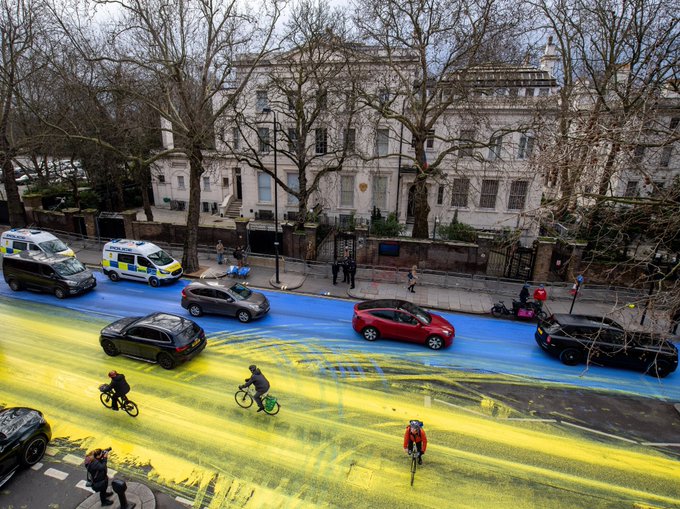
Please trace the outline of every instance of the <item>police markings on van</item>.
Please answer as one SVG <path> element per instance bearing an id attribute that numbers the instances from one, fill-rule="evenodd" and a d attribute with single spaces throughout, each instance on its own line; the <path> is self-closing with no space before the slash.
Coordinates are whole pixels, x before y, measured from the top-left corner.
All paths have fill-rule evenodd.
<path id="1" fill-rule="evenodd" d="M 4 232 L 0 236 L 0 253 L 5 254 L 12 254 L 24 251 L 29 251 L 33 253 L 41 252 L 49 256 L 56 255 L 71 256 L 75 256 L 75 252 L 63 242 L 51 233 L 39 230 L 24 228 L 14 228 Z"/>
<path id="2" fill-rule="evenodd" d="M 147 282 L 153 287 L 157 287 L 163 282 L 171 282 L 180 278 L 184 272 L 180 263 L 156 245 L 149 242 L 126 239 L 116 239 L 105 244 L 103 251 L 102 267 L 103 273 L 115 282 L 122 278 Z"/>

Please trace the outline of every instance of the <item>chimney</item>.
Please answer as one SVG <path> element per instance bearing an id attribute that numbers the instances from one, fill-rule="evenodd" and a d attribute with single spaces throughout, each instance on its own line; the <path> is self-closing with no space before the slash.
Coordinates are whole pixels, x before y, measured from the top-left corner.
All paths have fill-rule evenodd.
<path id="1" fill-rule="evenodd" d="M 554 67 L 559 58 L 556 55 L 556 47 L 553 43 L 553 38 L 554 37 L 550 36 L 546 45 L 544 53 L 540 60 L 540 69 L 548 72 L 552 77 L 553 73 Z"/>
<path id="2" fill-rule="evenodd" d="M 174 136 L 172 130 L 172 123 L 167 119 L 162 116 L 160 121 L 162 132 L 162 144 L 164 149 L 169 150 L 174 149 Z"/>

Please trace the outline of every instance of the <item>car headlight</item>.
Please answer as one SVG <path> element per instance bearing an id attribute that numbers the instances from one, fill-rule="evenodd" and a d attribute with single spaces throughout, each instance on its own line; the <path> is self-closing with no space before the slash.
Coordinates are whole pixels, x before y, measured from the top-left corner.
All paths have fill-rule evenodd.
<path id="1" fill-rule="evenodd" d="M 444 329 L 443 332 L 444 335 L 448 336 L 452 335 L 452 331 L 450 330 Z"/>
<path id="2" fill-rule="evenodd" d="M 66 280 L 67 285 L 70 286 L 77 286 L 79 283 L 76 281 L 70 280 Z"/>
<path id="3" fill-rule="evenodd" d="M 160 274 L 166 275 L 170 274 L 170 272 L 162 269 L 159 270 Z"/>

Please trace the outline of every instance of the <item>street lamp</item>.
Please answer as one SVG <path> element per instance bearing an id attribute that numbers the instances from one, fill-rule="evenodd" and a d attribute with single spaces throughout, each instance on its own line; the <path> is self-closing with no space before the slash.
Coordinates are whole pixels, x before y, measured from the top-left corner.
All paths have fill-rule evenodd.
<path id="1" fill-rule="evenodd" d="M 277 121 L 276 112 L 268 107 L 266 107 L 261 110 L 265 113 L 273 113 L 273 130 L 274 170 L 274 196 L 275 218 L 275 236 L 274 240 L 275 254 L 275 280 L 276 284 L 280 284 L 279 275 L 279 253 L 278 230 L 278 199 L 277 184 L 278 180 L 277 169 Z"/>
<path id="2" fill-rule="evenodd" d="M 572 314 L 573 308 L 582 283 L 583 283 L 584 279 L 582 275 L 578 275 L 576 279 L 576 289 L 575 287 L 571 306 L 568 314 Z"/>

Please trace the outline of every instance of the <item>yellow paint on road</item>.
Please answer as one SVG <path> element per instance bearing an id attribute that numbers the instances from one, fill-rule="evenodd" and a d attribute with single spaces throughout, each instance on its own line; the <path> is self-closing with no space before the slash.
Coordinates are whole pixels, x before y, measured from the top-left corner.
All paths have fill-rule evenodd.
<path id="1" fill-rule="evenodd" d="M 447 384 L 447 374 L 397 359 L 359 352 L 333 352 L 311 337 L 307 343 L 281 341 L 258 329 L 250 343 L 225 333 L 211 337 L 208 348 L 194 360 L 171 371 L 132 359 L 107 357 L 99 346 L 98 331 L 109 322 L 73 312 L 47 318 L 52 308 L 0 299 L 3 327 L 0 343 L 0 403 L 40 408 L 52 424 L 54 435 L 87 448 L 113 446 L 112 466 L 140 473 L 150 466 L 149 479 L 193 493 L 196 507 L 306 508 L 311 507 L 399 508 L 403 507 L 550 508 L 680 507 L 680 465 L 677 460 L 649 448 L 586 435 L 553 423 L 506 421 L 511 411 L 488 398 L 480 399 L 478 415 L 434 402 L 427 408 L 424 403 L 434 387 Z M 257 363 L 272 383 L 272 391 L 283 407 L 275 418 L 236 405 L 232 394 L 248 374 L 247 365 Z M 108 410 L 99 403 L 97 388 L 111 368 L 124 373 L 133 388 L 130 397 L 140 406 L 139 418 Z M 407 461 L 402 449 L 403 430 L 411 417 L 424 421 L 430 444 L 412 489 Z M 346 373 L 328 371 L 332 366 L 342 366 Z M 432 400 L 448 397 L 439 393 Z"/>

